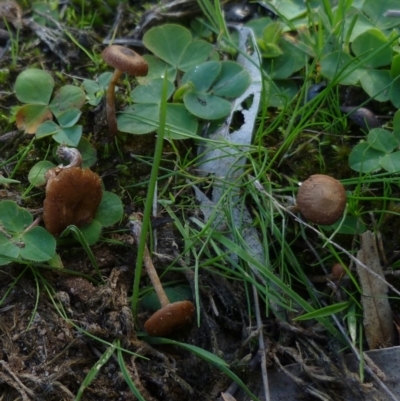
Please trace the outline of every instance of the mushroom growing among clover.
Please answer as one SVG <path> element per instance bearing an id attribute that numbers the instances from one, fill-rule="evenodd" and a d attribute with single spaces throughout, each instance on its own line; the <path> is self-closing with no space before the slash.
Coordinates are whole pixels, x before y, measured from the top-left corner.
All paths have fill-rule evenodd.
<path id="1" fill-rule="evenodd" d="M 126 47 L 117 45 L 110 45 L 104 49 L 101 55 L 102 59 L 109 65 L 115 68 L 107 90 L 106 101 L 107 118 L 109 127 L 109 133 L 112 138 L 114 138 L 118 132 L 115 108 L 115 88 L 117 83 L 123 72 L 133 76 L 146 76 L 148 72 L 148 64 L 144 58 L 134 51 Z"/>
<path id="2" fill-rule="evenodd" d="M 145 322 L 144 327 L 147 333 L 152 336 L 166 336 L 186 326 L 192 322 L 195 312 L 195 306 L 190 300 L 184 300 L 171 303 L 168 298 L 163 288 L 160 280 L 151 258 L 147 245 L 145 244 L 143 262 L 145 268 L 161 306 L 162 308 L 157 311 Z M 140 214 L 134 213 L 130 216 L 128 225 L 130 228 L 136 243 L 138 244 L 142 227 L 140 219 Z"/>
<path id="3" fill-rule="evenodd" d="M 310 176 L 307 180 L 302 183 L 299 189 L 296 200 L 297 208 L 306 219 L 311 222 L 322 225 L 329 225 L 333 224 L 341 218 L 346 206 L 346 194 L 344 186 L 337 180 L 333 177 L 321 174 L 316 174 Z"/>
<path id="4" fill-rule="evenodd" d="M 100 204 L 102 197 L 102 189 L 100 177 L 95 173 L 89 169 L 82 169 L 82 157 L 78 150 L 61 145 L 57 151 L 57 155 L 70 162 L 67 166 L 60 165 L 47 171 L 45 176 L 46 182 L 46 197 L 44 201 L 43 212 L 43 218 L 46 229 L 55 236 L 59 236 L 68 226 L 73 225 L 79 227 L 92 221 Z"/>

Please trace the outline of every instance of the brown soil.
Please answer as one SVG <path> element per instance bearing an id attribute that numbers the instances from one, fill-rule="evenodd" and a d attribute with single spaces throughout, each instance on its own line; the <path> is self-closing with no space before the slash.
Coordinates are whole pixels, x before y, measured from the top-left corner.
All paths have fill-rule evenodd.
<path id="1" fill-rule="evenodd" d="M 146 400 L 174 400 L 215 399 L 229 384 L 227 378 L 208 363 L 177 347 L 167 347 L 151 346 L 144 340 L 143 323 L 152 313 L 141 309 L 137 325 L 133 320 L 128 297 L 132 287 L 135 261 L 134 246 L 127 243 L 125 247 L 99 246 L 93 249 L 104 279 L 104 283 L 94 284 L 84 277 L 46 270 L 40 271 L 40 276 L 19 265 L 8 265 L 1 270 L 0 298 L 4 298 L 0 315 L 0 340 L 2 347 L 0 370 L 0 392 L 9 399 L 73 400 L 89 371 L 95 367 L 104 352 L 118 339 L 122 348 L 126 367 L 137 388 Z M 229 362 L 237 361 L 252 351 L 250 346 L 241 347 L 241 343 L 247 337 L 244 305 L 247 305 L 241 284 L 235 285 L 219 278 L 217 282 L 211 273 L 203 272 L 200 277 L 201 289 L 201 328 L 194 324 L 170 337 L 176 340 L 195 345 L 221 356 Z M 124 380 L 115 354 L 102 366 L 96 378 L 85 390 L 83 400 L 135 400 Z M 80 248 L 69 247 L 61 254 L 65 269 L 95 277 L 96 273 Z M 210 300 L 214 303 L 211 309 Z"/>

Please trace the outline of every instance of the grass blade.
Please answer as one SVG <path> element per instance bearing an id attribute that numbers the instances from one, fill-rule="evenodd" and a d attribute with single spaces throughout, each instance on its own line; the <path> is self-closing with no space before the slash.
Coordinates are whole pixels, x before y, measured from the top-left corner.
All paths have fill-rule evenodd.
<path id="1" fill-rule="evenodd" d="M 114 342 L 103 354 L 99 360 L 90 370 L 81 385 L 75 398 L 75 401 L 80 401 L 83 395 L 84 390 L 91 384 L 97 375 L 100 370 L 107 362 L 114 352 L 116 348 L 115 340 Z"/>
<path id="2" fill-rule="evenodd" d="M 121 370 L 121 372 L 127 384 L 131 391 L 139 401 L 146 401 L 140 393 L 131 379 L 131 378 L 127 369 L 123 358 L 122 353 L 120 348 L 118 348 L 117 351 L 118 362 Z M 118 341 L 118 346 L 119 344 L 119 339 Z"/>
<path id="3" fill-rule="evenodd" d="M 222 359 L 215 355 L 203 349 L 193 345 L 179 342 L 165 338 L 151 337 L 146 337 L 143 339 L 147 342 L 151 344 L 168 344 L 177 346 L 186 350 L 192 353 L 207 362 L 212 364 L 224 373 L 242 388 L 251 399 L 255 401 L 259 401 L 259 399 L 251 392 L 240 378 L 234 373 L 229 369 L 229 365 Z"/>

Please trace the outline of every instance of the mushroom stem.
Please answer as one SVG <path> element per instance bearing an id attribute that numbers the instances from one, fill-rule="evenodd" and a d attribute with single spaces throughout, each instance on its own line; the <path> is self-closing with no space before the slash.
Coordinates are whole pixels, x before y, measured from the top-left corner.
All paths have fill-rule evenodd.
<path id="1" fill-rule="evenodd" d="M 144 327 L 147 333 L 152 336 L 164 336 L 185 326 L 192 321 L 195 313 L 195 308 L 192 302 L 187 300 L 170 303 L 162 286 L 161 283 L 151 259 L 146 243 L 144 249 L 144 256 L 143 260 L 146 271 L 149 276 L 161 305 L 161 309 L 158 310 L 145 322 Z M 135 213 L 130 216 L 129 228 L 130 226 L 135 241 L 138 242 L 141 235 L 142 226 L 138 213 Z"/>
<path id="2" fill-rule="evenodd" d="M 160 280 L 153 263 L 151 259 L 149 251 L 146 244 L 144 252 L 144 263 L 146 271 L 151 281 L 162 308 L 163 308 L 170 304 L 170 302 L 163 288 Z"/>
<path id="3" fill-rule="evenodd" d="M 115 88 L 118 81 L 122 74 L 122 70 L 115 69 L 110 81 L 107 91 L 106 100 L 106 110 L 107 118 L 109 129 L 109 133 L 113 139 L 115 138 L 118 130 L 117 125 L 115 107 Z"/>
<path id="4" fill-rule="evenodd" d="M 163 288 L 160 280 L 150 256 L 150 254 L 147 245 L 145 245 L 143 262 L 147 273 L 150 279 L 153 286 L 162 308 L 170 304 L 167 296 Z M 130 215 L 130 220 L 129 224 L 135 241 L 138 243 L 139 241 L 141 230 L 141 222 L 138 218 L 137 214 Z"/>

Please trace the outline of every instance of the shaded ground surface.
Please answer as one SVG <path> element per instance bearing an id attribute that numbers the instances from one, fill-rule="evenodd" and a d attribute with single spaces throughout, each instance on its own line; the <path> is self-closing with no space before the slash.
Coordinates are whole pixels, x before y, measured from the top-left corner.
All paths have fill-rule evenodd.
<path id="1" fill-rule="evenodd" d="M 8 295 L 1 310 L 0 319 L 2 349 L 1 380 L 0 390 L 11 399 L 21 399 L 68 400 L 72 399 L 89 370 L 93 367 L 107 347 L 98 340 L 112 342 L 119 337 L 123 348 L 141 356 L 126 356 L 125 361 L 132 378 L 146 400 L 213 399 L 230 384 L 219 372 L 189 353 L 176 348 L 154 348 L 136 336 L 149 313 L 141 312 L 138 327 L 133 322 L 127 295 L 132 288 L 133 264 L 120 265 L 117 259 L 133 260 L 133 253 L 128 245 L 125 249 L 99 246 L 93 249 L 106 283 L 102 285 L 94 285 L 84 278 L 44 271 L 41 278 L 35 277 L 27 271 Z M 218 280 L 218 288 L 214 278 L 206 273 L 200 278 L 206 289 L 201 328 L 190 328 L 175 335 L 174 339 L 202 347 L 233 361 L 249 352 L 249 347 L 240 347 L 246 325 L 242 308 L 245 303 L 243 291 L 239 285 L 235 287 L 222 280 Z M 116 359 L 112 358 L 101 370 L 96 379 L 85 392 L 85 400 L 127 400 L 134 399 L 124 381 Z M 72 249 L 62 257 L 66 268 L 90 275 L 94 274 L 86 257 L 81 251 Z M 9 289 L 12 282 L 23 270 L 20 266 L 8 266 L 1 273 L 1 296 Z M 206 315 L 210 309 L 206 298 L 212 298 L 221 316 L 217 318 L 212 314 Z M 83 334 L 59 315 L 65 312 L 72 322 L 83 329 Z M 53 288 L 43 288 L 44 281 Z M 40 288 L 40 294 L 38 299 L 37 284 Z"/>
<path id="2" fill-rule="evenodd" d="M 115 242 L 101 242 L 92 248 L 101 272 L 103 284 L 98 278 L 85 252 L 76 243 L 63 244 L 58 247 L 65 270 L 74 271 L 77 275 L 46 269 L 39 270 L 15 264 L 2 267 L 0 271 L 0 297 L 3 301 L 0 310 L 0 392 L 3 400 L 73 400 L 86 376 L 116 338 L 124 350 L 125 365 L 138 390 L 147 401 L 157 400 L 214 400 L 231 385 L 231 381 L 212 365 L 177 347 L 150 346 L 144 339 L 143 323 L 151 313 L 141 307 L 137 323 L 132 320 L 129 297 L 133 283 L 136 247 L 127 229 L 126 217 L 113 233 L 106 236 Z M 211 270 L 203 269 L 199 273 L 201 328 L 194 325 L 175 334 L 172 338 L 205 349 L 226 360 L 234 372 L 257 393 L 259 381 L 254 379 L 253 370 L 259 371 L 257 335 L 251 326 L 247 304 L 250 296 L 242 282 L 226 280 Z M 46 29 L 45 34 L 26 21 L 20 33 L 21 51 L 13 68 L 10 49 L 0 59 L 0 67 L 4 69 L 0 97 L 1 111 L 6 118 L 17 103 L 12 91 L 15 78 L 23 69 L 33 66 L 55 73 L 62 70 L 68 77 L 91 78 L 101 71 L 90 71 L 87 58 L 57 29 Z M 143 181 L 148 178 L 149 167 L 129 159 L 130 152 L 149 156 L 153 155 L 154 139 L 152 135 L 135 138 L 122 136 L 120 146 L 129 170 L 121 178 L 118 174 L 124 161 L 111 144 L 108 154 L 103 150 L 107 143 L 104 106 L 100 105 L 96 110 L 88 108 L 84 114 L 84 135 L 90 135 L 92 144 L 97 148 L 99 161 L 94 168 L 102 177 L 106 188 L 117 192 L 123 200 L 126 216 L 135 211 L 141 211 L 142 203 L 137 204 L 132 200 L 136 196 L 145 196 L 146 186 L 133 194 L 118 191 L 125 180 Z M 338 371 L 323 354 L 338 356 L 340 349 L 325 338 L 306 329 L 293 333 L 293 328 L 267 319 L 264 323 L 265 333 L 272 339 L 279 339 L 279 344 L 267 343 L 269 363 L 300 361 L 308 359 L 336 377 L 331 394 L 345 386 L 354 386 L 345 371 Z M 115 352 L 85 391 L 83 400 L 135 400 L 124 379 Z M 103 47 L 101 41 L 108 35 L 118 13 L 109 5 L 93 3 L 100 15 L 93 29 L 77 29 L 72 31 L 84 46 L 100 54 Z M 161 271 L 183 248 L 170 223 L 158 229 L 159 246 L 155 264 Z M 30 167 L 44 156 L 48 146 L 55 145 L 49 140 L 31 151 L 15 177 L 22 182 L 21 192 L 15 187 L 1 190 L 0 197 L 19 201 Z M 15 126 L 4 117 L 1 123 L 1 161 L 7 160 L 29 142 L 30 138 L 14 133 Z M 133 34 L 139 16 L 131 12 L 124 12 L 119 20 L 118 36 L 136 38 Z M 175 272 L 162 277 L 164 282 L 175 281 L 187 286 L 194 286 L 190 272 Z M 43 196 L 39 190 L 36 196 L 20 204 L 39 214 Z M 16 167 L 13 160 L 4 167 L 9 171 Z M 189 152 L 191 144 L 182 144 L 183 152 Z M 191 10 L 195 4 L 187 1 L 185 9 Z M 297 244 L 299 253 L 303 252 L 305 244 Z M 392 253 L 397 241 L 396 234 L 390 249 Z M 298 346 L 304 353 L 301 358 L 296 354 Z M 147 277 L 143 277 L 143 286 L 148 285 Z M 8 38 L 1 43 L 6 48 Z M 398 225 L 393 218 L 389 224 Z"/>

